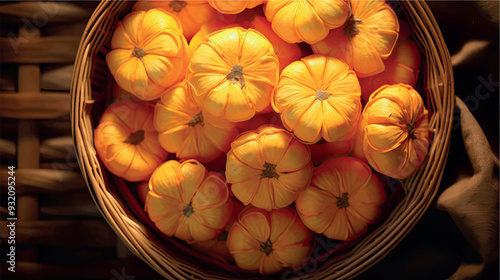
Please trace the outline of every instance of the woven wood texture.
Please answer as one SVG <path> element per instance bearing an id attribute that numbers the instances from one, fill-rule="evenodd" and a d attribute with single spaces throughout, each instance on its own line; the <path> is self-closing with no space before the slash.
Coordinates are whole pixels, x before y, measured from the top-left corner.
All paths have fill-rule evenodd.
<path id="1" fill-rule="evenodd" d="M 109 51 L 107 46 L 112 35 L 113 28 L 118 20 L 131 10 L 131 2 L 106 1 L 100 3 L 89 20 L 86 31 L 83 35 L 76 58 L 75 67 L 71 88 L 71 122 L 77 158 L 90 191 L 97 205 L 107 221 L 131 251 L 164 277 L 170 279 L 224 279 L 243 278 L 242 274 L 221 270 L 219 266 L 200 263 L 195 256 L 188 258 L 181 258 L 174 242 L 167 246 L 158 242 L 149 228 L 140 222 L 140 218 L 131 214 L 125 203 L 118 198 L 113 191 L 120 182 L 106 171 L 100 164 L 93 146 L 93 130 L 98 122 L 99 115 L 111 99 L 110 94 L 103 94 L 109 81 L 104 56 Z M 430 112 L 430 126 L 433 132 L 433 138 L 428 157 L 419 171 L 410 178 L 399 182 L 403 193 L 402 198 L 384 218 L 377 228 L 368 234 L 359 242 L 339 253 L 331 256 L 313 271 L 289 272 L 287 280 L 298 276 L 302 279 L 347 279 L 356 276 L 384 257 L 405 237 L 427 209 L 436 195 L 443 173 L 449 149 L 454 98 L 453 78 L 450 57 L 436 21 L 425 2 L 421 1 L 402 1 L 395 4 L 412 27 L 414 35 L 424 55 L 425 61 L 424 77 L 421 90 Z"/>

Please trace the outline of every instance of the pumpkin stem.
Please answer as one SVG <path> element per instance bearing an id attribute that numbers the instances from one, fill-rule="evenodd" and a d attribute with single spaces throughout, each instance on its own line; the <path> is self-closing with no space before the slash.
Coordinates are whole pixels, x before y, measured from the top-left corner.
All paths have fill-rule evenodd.
<path id="1" fill-rule="evenodd" d="M 245 86 L 244 73 L 242 66 L 235 64 L 227 75 L 226 77 L 227 79 L 231 79 L 233 84 L 240 82 L 242 88 Z"/>
<path id="2" fill-rule="evenodd" d="M 344 25 L 343 31 L 345 36 L 346 36 L 350 39 L 357 35 L 360 32 L 358 27 L 357 24 L 362 22 L 363 21 L 352 14 L 351 14 Z"/>
<path id="3" fill-rule="evenodd" d="M 170 2 L 169 7 L 173 9 L 176 12 L 180 12 L 186 5 L 187 7 L 187 2 L 178 0 L 173 0 L 175 1 Z"/>
<path id="4" fill-rule="evenodd" d="M 316 99 L 321 101 L 327 99 L 331 94 L 327 91 L 322 90 L 318 89 L 316 92 Z"/>
<path id="5" fill-rule="evenodd" d="M 412 124 L 407 124 L 408 136 L 411 139 L 416 139 L 415 130 L 415 123 L 410 123 Z"/>
<path id="6" fill-rule="evenodd" d="M 134 56 L 142 60 L 143 57 L 148 54 L 144 49 L 138 46 L 135 46 L 133 51 L 132 54 Z"/>
<path id="7" fill-rule="evenodd" d="M 204 124 L 204 120 L 203 117 L 202 112 L 200 112 L 192 117 L 190 121 L 188 122 L 188 126 L 194 127 L 195 126 L 198 124 L 200 124 L 203 128 Z"/>
<path id="8" fill-rule="evenodd" d="M 347 192 L 343 192 L 341 197 L 336 197 L 337 199 L 336 206 L 339 208 L 337 209 L 346 208 L 351 204 L 348 201 L 348 194 Z"/>
<path id="9" fill-rule="evenodd" d="M 192 214 L 194 213 L 193 206 L 192 208 L 191 201 L 182 211 L 183 214 L 187 217 L 188 217 Z"/>
<path id="10" fill-rule="evenodd" d="M 272 244 L 269 239 L 268 239 L 266 243 L 260 242 L 260 247 L 261 251 L 265 253 L 267 255 L 269 255 L 273 250 Z"/>
<path id="11" fill-rule="evenodd" d="M 228 233 L 228 231 L 222 231 L 219 235 L 216 240 L 219 241 L 227 241 Z"/>
<path id="12" fill-rule="evenodd" d="M 265 162 L 266 163 L 262 166 L 266 169 L 262 170 L 262 175 L 261 173 L 260 179 L 267 178 L 274 178 L 278 179 L 279 177 L 275 170 L 276 166 L 276 165 Z"/>
<path id="13" fill-rule="evenodd" d="M 143 141 L 144 139 L 144 134 L 145 134 L 144 130 L 139 130 L 137 131 L 132 133 L 125 139 L 124 143 L 135 145 L 137 145 Z"/>

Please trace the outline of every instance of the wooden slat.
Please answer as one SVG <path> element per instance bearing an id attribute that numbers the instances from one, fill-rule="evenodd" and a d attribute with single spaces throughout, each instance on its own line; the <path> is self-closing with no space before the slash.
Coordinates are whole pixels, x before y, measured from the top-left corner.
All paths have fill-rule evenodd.
<path id="1" fill-rule="evenodd" d="M 41 81 L 41 85 L 42 89 L 49 91 L 54 90 L 60 90 L 69 91 L 72 77 L 73 68 L 73 64 L 66 65 L 62 65 L 56 64 L 58 65 L 51 65 L 45 68 L 42 74 Z"/>
<path id="2" fill-rule="evenodd" d="M 60 246 L 83 247 L 96 247 L 107 248 L 116 246 L 116 235 L 104 220 L 45 220 L 23 221 L 19 219 L 15 224 L 16 240 L 16 244 L 29 245 L 47 245 Z M 10 230 L 7 226 L 11 221 L 2 220 L 0 223 L 0 234 L 4 237 L 8 236 Z"/>
<path id="3" fill-rule="evenodd" d="M 82 189 L 69 192 L 44 194 L 40 203 L 40 214 L 43 219 L 52 219 L 62 217 L 67 217 L 68 219 L 72 219 L 85 217 L 86 218 L 101 218 L 102 216 L 90 194 L 87 189 Z"/>
<path id="4" fill-rule="evenodd" d="M 53 165 L 54 169 L 40 169 L 20 168 L 16 169 L 16 194 L 29 193 L 63 192 L 86 189 L 87 187 L 81 173 L 57 169 L 57 165 Z M 8 187 L 6 178 L 8 177 L 8 169 L 2 166 L 0 173 L 0 183 L 1 191 L 5 193 Z"/>
<path id="5" fill-rule="evenodd" d="M 83 8 L 71 3 L 45 2 L 40 2 L 24 1 L 26 2 L 11 3 L 2 5 L 0 12 L 2 16 L 2 21 L 4 21 L 27 24 L 26 21 L 36 27 L 42 27 L 50 23 L 72 22 L 79 21 L 84 21 L 90 17 L 92 11 L 88 9 Z"/>
<path id="6" fill-rule="evenodd" d="M 76 52 L 78 48 L 80 40 L 80 36 L 47 36 L 49 37 L 31 38 L 0 38 L 0 62 L 17 63 L 72 63 L 75 58 Z"/>
<path id="7" fill-rule="evenodd" d="M 24 92 L 23 94 L 19 94 L 12 92 L 8 92 L 4 93 L 0 93 L 0 116 L 5 117 L 21 119 L 48 119 L 57 118 L 69 114 L 70 104 L 70 97 L 68 93 L 30 92 Z"/>
<path id="8" fill-rule="evenodd" d="M 74 148 L 74 144 L 73 140 L 71 136 L 63 136 L 54 138 L 46 139 L 42 141 L 40 149 L 40 154 L 42 159 L 63 160 L 75 162 L 76 164 L 76 160 Z"/>

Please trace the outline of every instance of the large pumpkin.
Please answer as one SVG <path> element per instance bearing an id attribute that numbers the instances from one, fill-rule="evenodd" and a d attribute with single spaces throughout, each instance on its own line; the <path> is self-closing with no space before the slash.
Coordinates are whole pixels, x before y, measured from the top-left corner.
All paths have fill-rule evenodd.
<path id="1" fill-rule="evenodd" d="M 219 117 L 236 122 L 248 120 L 254 116 L 256 112 L 263 111 L 270 104 L 272 91 L 278 80 L 279 62 L 271 44 L 262 34 L 251 29 L 247 30 L 239 27 L 235 27 L 215 32 L 207 36 L 207 41 L 200 44 L 192 56 L 188 74 L 188 79 L 196 90 L 194 96 L 197 103 L 207 112 Z"/>
<path id="2" fill-rule="evenodd" d="M 349 6 L 348 1 L 340 0 L 289 1 L 277 0 L 268 0 L 265 5 L 264 11 L 267 19 L 271 22 L 273 30 L 284 40 L 289 43 L 297 43 L 305 41 L 310 44 L 315 43 L 323 39 L 327 36 L 330 29 L 336 28 L 344 24 L 349 15 Z"/>
<path id="3" fill-rule="evenodd" d="M 346 62 L 356 73 L 360 77 L 365 77 L 377 74 L 384 70 L 383 59 L 389 57 L 398 38 L 399 24 L 397 17 L 390 5 L 384 1 L 376 0 L 350 0 L 351 8 L 352 12 L 343 27 L 332 30 L 325 39 L 312 45 L 314 53 L 332 56 L 340 59 Z"/>
<path id="4" fill-rule="evenodd" d="M 218 19 L 218 12 L 208 4 L 206 0 L 191 0 L 183 1 L 179 0 L 165 1 L 159 1 L 153 0 L 151 1 L 138 1 L 133 7 L 133 11 L 141 10 L 146 11 L 155 8 L 164 10 L 178 17 L 182 26 L 183 33 L 188 41 L 199 31 L 202 25 Z"/>
<path id="5" fill-rule="evenodd" d="M 229 150 L 230 144 L 238 134 L 238 130 L 235 126 L 235 124 L 213 116 L 200 108 L 194 101 L 192 95 L 193 90 L 190 84 L 185 81 L 174 86 L 162 95 L 161 100 L 156 104 L 154 118 L 154 125 L 158 133 L 159 142 L 164 149 L 171 153 L 175 153 L 178 159 L 196 159 L 203 163 L 208 163 Z"/>
<path id="6" fill-rule="evenodd" d="M 154 105 L 150 103 L 137 101 L 130 99 L 116 102 L 110 105 L 101 116 L 100 122 L 94 133 L 94 144 L 98 155 L 106 168 L 112 173 L 129 181 L 135 182 L 148 179 L 158 165 L 162 163 L 167 157 L 167 152 L 162 148 L 158 142 L 158 136 L 153 124 Z"/>
<path id="7" fill-rule="evenodd" d="M 311 252 L 311 233 L 304 225 L 293 209 L 287 207 L 279 210 L 273 210 L 269 212 L 255 207 L 251 207 L 244 210 L 240 215 L 239 219 L 231 228 L 228 235 L 227 244 L 229 250 L 238 266 L 243 269 L 253 271 L 259 271 L 260 274 L 271 274 L 280 271 L 285 267 L 289 267 L 301 265 Z"/>
<path id="8" fill-rule="evenodd" d="M 263 3 L 265 1 L 261 0 L 244 0 L 230 1 L 212 0 L 208 0 L 208 3 L 215 9 L 220 12 L 224 14 L 237 14 L 245 10 L 246 9 L 251 9 Z"/>
<path id="9" fill-rule="evenodd" d="M 410 86 L 402 84 L 396 85 L 385 85 L 372 94 L 363 111 L 363 121 L 360 128 L 363 134 L 361 138 L 364 155 L 371 166 L 380 173 L 398 179 L 403 179 L 408 177 L 419 168 L 426 156 L 429 147 L 430 133 L 428 119 L 428 112 L 425 108 L 420 94 Z"/>
<path id="10" fill-rule="evenodd" d="M 368 224 L 373 223 L 380 213 L 380 205 L 385 201 L 386 195 L 383 187 L 368 165 L 360 160 L 350 157 L 338 157 L 326 161 L 315 169 L 313 178 L 309 187 L 298 196 L 296 203 L 296 208 L 299 215 L 306 226 L 313 231 L 324 235 L 329 238 L 343 241 L 352 239 L 365 231 Z"/>
<path id="11" fill-rule="evenodd" d="M 161 232 L 168 236 L 174 236 L 187 242 L 204 241 L 215 238 L 224 228 L 231 217 L 232 203 L 227 185 L 218 175 L 209 173 L 202 164 L 195 160 L 188 160 L 181 163 L 172 159 L 160 165 L 151 176 L 149 183 L 150 190 L 146 198 L 145 208 L 150 218 Z"/>
<path id="12" fill-rule="evenodd" d="M 352 128 L 356 124 L 361 112 L 360 89 L 358 80 L 354 72 L 343 62 L 335 58 L 319 55 L 312 55 L 295 62 L 286 67 L 281 74 L 278 86 L 276 87 L 272 101 L 275 111 L 279 112 L 284 126 L 302 140 L 309 143 L 316 143 L 322 138 L 329 142 L 337 141 L 348 135 Z"/>
<path id="13" fill-rule="evenodd" d="M 184 80 L 187 68 L 189 52 L 187 42 L 182 33 L 182 27 L 177 17 L 158 9 L 152 9 L 146 12 L 142 11 L 132 12 L 125 17 L 123 22 L 119 22 L 114 32 L 111 42 L 111 50 L 106 57 L 107 64 L 118 85 L 125 90 L 144 100 L 156 100 L 169 87 Z"/>
<path id="14" fill-rule="evenodd" d="M 310 160 L 311 155 L 309 149 L 297 140 L 288 131 L 266 124 L 255 131 L 249 131 L 240 135 L 231 145 L 231 150 L 227 153 L 226 172 L 227 181 L 232 184 L 231 188 L 234 195 L 245 205 L 251 204 L 254 206 L 268 210 L 282 208 L 291 204 L 296 198 L 298 194 L 306 188 L 312 175 L 312 164 Z"/>

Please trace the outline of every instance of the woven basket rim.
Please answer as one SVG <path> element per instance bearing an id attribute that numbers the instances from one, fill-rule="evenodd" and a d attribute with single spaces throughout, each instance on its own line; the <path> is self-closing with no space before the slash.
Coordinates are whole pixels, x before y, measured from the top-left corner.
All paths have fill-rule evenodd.
<path id="1" fill-rule="evenodd" d="M 378 228 L 371 232 L 346 253 L 331 258 L 311 274 L 293 275 L 294 271 L 288 271 L 291 278 L 296 277 L 303 279 L 346 279 L 354 277 L 364 271 L 387 255 L 410 231 L 428 208 L 436 196 L 449 152 L 454 103 L 454 89 L 453 74 L 450 56 L 438 25 L 427 4 L 423 1 L 403 0 L 400 4 L 411 24 L 415 40 L 422 46 L 427 68 L 424 74 L 424 86 L 429 98 L 427 108 L 432 113 L 428 124 L 433 130 L 433 140 L 430 146 L 427 158 L 421 168 L 411 177 L 405 180 L 400 180 L 405 193 L 404 199 L 393 209 Z M 92 75 L 95 68 L 95 56 L 106 40 L 110 40 L 112 27 L 120 15 L 132 7 L 129 1 L 103 1 L 97 7 L 89 21 L 82 37 L 75 61 L 71 87 L 71 123 L 76 155 L 81 171 L 96 205 L 109 225 L 131 251 L 167 279 L 231 279 L 196 268 L 175 259 L 163 251 L 161 247 L 148 239 L 148 230 L 123 208 L 123 204 L 107 188 L 105 176 L 93 145 L 93 124 L 90 110 L 96 101 L 92 99 Z"/>

